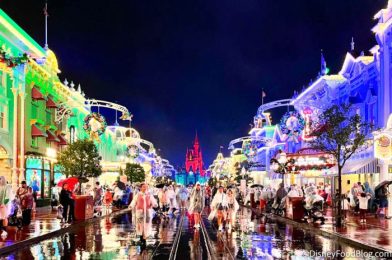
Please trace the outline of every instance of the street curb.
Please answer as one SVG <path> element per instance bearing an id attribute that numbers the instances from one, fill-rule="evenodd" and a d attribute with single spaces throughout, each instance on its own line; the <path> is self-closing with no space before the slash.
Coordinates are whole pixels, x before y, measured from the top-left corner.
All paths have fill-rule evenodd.
<path id="1" fill-rule="evenodd" d="M 101 220 L 104 218 L 109 217 L 114 217 L 121 214 L 131 211 L 130 209 L 122 209 L 103 216 L 93 218 L 78 222 L 75 223 L 63 228 L 61 228 L 57 230 L 49 232 L 45 234 L 30 238 L 27 239 L 22 241 L 16 242 L 14 244 L 0 248 L 0 256 L 22 248 L 22 247 L 26 247 L 31 245 L 36 244 L 44 240 L 75 230 L 78 228 L 83 227 Z"/>
<path id="2" fill-rule="evenodd" d="M 370 251 L 385 252 L 389 253 L 391 252 L 381 247 L 378 247 L 373 245 L 365 244 L 362 241 L 351 238 L 345 236 L 332 231 L 323 230 L 317 227 L 315 227 L 309 223 L 303 223 L 283 217 L 271 214 L 268 215 L 264 214 L 267 218 L 278 220 L 279 222 L 283 222 L 288 223 L 298 228 L 307 230 L 311 231 L 315 234 L 323 236 L 334 240 L 338 242 L 342 242 L 349 245 L 357 247 L 364 250 Z M 248 206 L 241 205 L 244 207 L 253 210 L 253 209 Z"/>
<path id="3" fill-rule="evenodd" d="M 342 242 L 348 245 L 354 246 L 364 250 L 371 251 L 382 252 L 386 252 L 390 253 L 391 252 L 383 248 L 379 247 L 373 245 L 365 244 L 362 241 L 351 238 L 349 238 L 345 236 L 332 231 L 329 231 L 325 230 L 315 227 L 308 223 L 302 223 L 286 218 L 273 215 L 275 216 L 267 216 L 268 218 L 277 220 L 280 222 L 285 222 L 290 224 L 298 228 L 304 229 L 310 231 L 311 231 L 315 234 L 323 236 L 334 240 L 338 242 Z"/>

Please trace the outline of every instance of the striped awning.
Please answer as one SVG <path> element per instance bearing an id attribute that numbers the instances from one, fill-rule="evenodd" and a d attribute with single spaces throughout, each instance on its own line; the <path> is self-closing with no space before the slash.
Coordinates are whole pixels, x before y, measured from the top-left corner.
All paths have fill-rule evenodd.
<path id="1" fill-rule="evenodd" d="M 346 162 L 342 170 L 342 174 L 353 174 L 374 173 L 379 173 L 378 160 L 379 159 L 371 158 L 365 158 L 367 159 L 357 160 L 350 160 Z M 337 166 L 334 166 L 330 171 L 337 174 L 338 170 Z"/>

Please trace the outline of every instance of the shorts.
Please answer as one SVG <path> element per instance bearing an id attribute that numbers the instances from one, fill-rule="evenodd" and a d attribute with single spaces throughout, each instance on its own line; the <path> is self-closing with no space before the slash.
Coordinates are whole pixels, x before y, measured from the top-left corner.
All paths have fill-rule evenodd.
<path id="1" fill-rule="evenodd" d="M 383 208 L 387 208 L 388 206 L 388 199 L 380 199 L 380 206 L 378 207 Z"/>

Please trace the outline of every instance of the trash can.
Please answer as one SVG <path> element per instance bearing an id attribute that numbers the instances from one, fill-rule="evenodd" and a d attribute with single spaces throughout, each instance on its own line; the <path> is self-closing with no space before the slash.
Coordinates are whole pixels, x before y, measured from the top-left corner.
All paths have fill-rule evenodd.
<path id="1" fill-rule="evenodd" d="M 88 195 L 75 195 L 75 219 L 78 220 L 87 220 L 85 219 L 93 218 L 94 212 L 94 207 L 93 197 Z"/>
<path id="2" fill-rule="evenodd" d="M 304 197 L 288 197 L 288 199 L 286 201 L 286 217 L 293 220 L 300 220 L 304 217 L 303 198 Z"/>

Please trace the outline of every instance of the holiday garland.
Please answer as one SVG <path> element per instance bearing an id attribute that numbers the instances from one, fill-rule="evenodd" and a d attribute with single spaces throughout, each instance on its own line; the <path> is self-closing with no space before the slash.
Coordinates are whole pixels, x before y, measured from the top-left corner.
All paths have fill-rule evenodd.
<path id="1" fill-rule="evenodd" d="M 6 51 L 4 45 L 0 50 L 0 62 L 6 63 L 7 67 L 13 68 L 12 67 L 20 66 L 19 65 L 27 63 L 29 60 L 29 58 L 27 54 L 25 53 L 18 57 L 13 57 L 8 53 L 10 52 Z"/>
<path id="2" fill-rule="evenodd" d="M 105 119 L 101 114 L 94 112 L 86 116 L 84 120 L 84 125 L 83 127 L 87 134 L 90 134 L 92 131 L 90 123 L 91 120 L 94 119 L 101 123 L 101 127 L 96 131 L 95 132 L 98 136 L 102 135 L 105 131 L 107 126 L 107 124 Z"/>

